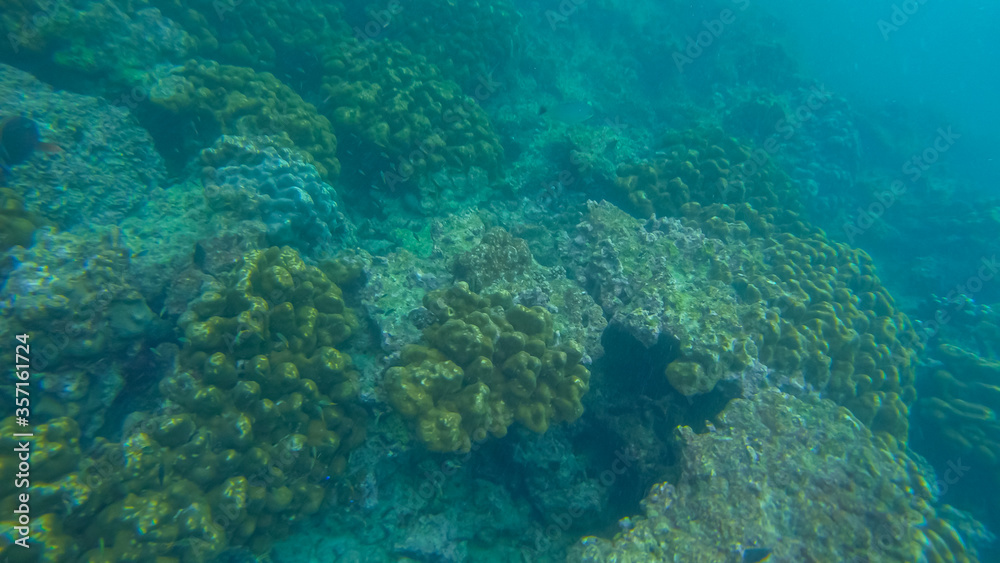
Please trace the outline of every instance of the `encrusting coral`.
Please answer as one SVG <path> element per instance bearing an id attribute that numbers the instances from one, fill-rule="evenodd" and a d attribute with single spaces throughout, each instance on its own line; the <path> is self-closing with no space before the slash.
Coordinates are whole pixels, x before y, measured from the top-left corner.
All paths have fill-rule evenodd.
<path id="1" fill-rule="evenodd" d="M 886 452 L 877 438 L 841 407 L 811 395 L 800 399 L 769 388 L 751 398 L 733 400 L 719 416 L 714 431 L 698 434 L 685 425 L 674 431 L 683 448 L 678 482 L 655 484 L 642 504 L 646 514 L 621 520 L 622 531 L 611 540 L 584 537 L 567 560 L 580 563 L 669 561 L 740 563 L 749 549 L 762 550 L 780 561 L 903 561 L 975 562 L 976 556 L 948 517 L 947 507 L 934 508 L 935 493 L 919 465 L 905 454 Z"/>
<path id="2" fill-rule="evenodd" d="M 130 251 L 122 245 L 117 228 L 103 236 L 54 233 L 49 229 L 39 229 L 34 246 L 9 250 L 8 257 L 15 263 L 0 290 L 0 299 L 8 305 L 0 308 L 0 335 L 10 340 L 17 334 L 29 334 L 33 351 L 33 377 L 37 386 L 32 396 L 32 413 L 36 423 L 62 417 L 73 417 L 85 438 L 92 438 L 105 421 L 106 412 L 124 386 L 125 366 L 145 352 L 149 341 L 170 330 L 150 308 L 142 295 L 130 282 Z M 12 386 L 0 392 L 14 400 Z"/>
<path id="3" fill-rule="evenodd" d="M 503 437 L 514 420 L 537 432 L 545 432 L 551 423 L 576 420 L 584 412 L 580 400 L 589 388 L 589 372 L 580 362 L 584 352 L 571 342 L 555 344 L 552 315 L 540 306 L 530 308 L 513 304 L 509 295 L 498 294 L 488 297 L 473 293 L 464 281 L 450 288 L 433 291 L 424 296 L 425 307 L 434 315 L 435 322 L 423 331 L 427 345 L 411 345 L 403 350 L 396 365 L 386 370 L 384 386 L 389 401 L 402 415 L 414 424 L 418 438 L 432 451 L 468 451 L 473 441 L 482 441 L 489 435 Z"/>
<path id="4" fill-rule="evenodd" d="M 866 425 L 904 443 L 908 432 L 908 407 L 915 399 L 913 358 L 920 344 L 909 318 L 895 308 L 891 297 L 878 280 L 871 260 L 864 252 L 827 239 L 824 233 L 801 222 L 789 179 L 760 155 L 715 131 L 670 136 L 671 149 L 649 163 L 621 166 L 619 182 L 641 216 L 679 217 L 684 224 L 734 247 L 729 254 L 739 257 L 739 268 L 720 267 L 718 278 L 732 284 L 743 302 L 764 304 L 763 317 L 747 326 L 757 344 L 761 363 L 792 376 L 791 383 L 824 391 L 824 395 L 850 408 Z M 666 370 L 679 380 L 697 374 L 697 367 L 674 362 Z"/>

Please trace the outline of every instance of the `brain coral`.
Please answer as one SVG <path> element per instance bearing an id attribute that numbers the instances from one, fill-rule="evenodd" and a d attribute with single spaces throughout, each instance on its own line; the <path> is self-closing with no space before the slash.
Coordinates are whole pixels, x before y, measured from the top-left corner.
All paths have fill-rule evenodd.
<path id="1" fill-rule="evenodd" d="M 352 238 L 353 228 L 341 210 L 343 206 L 334 188 L 323 181 L 315 167 L 307 163 L 292 149 L 269 146 L 268 139 L 223 136 L 210 148 L 201 153 L 202 177 L 206 199 L 215 211 L 227 213 L 238 219 L 258 221 L 263 224 L 267 245 L 288 245 L 313 256 L 331 252 Z"/>
<path id="2" fill-rule="evenodd" d="M 390 403 L 406 418 L 413 422 L 418 438 L 432 451 L 469 451 L 472 442 L 484 440 L 489 435 L 504 436 L 509 425 L 515 420 L 536 432 L 544 432 L 552 422 L 573 421 L 583 413 L 580 398 L 589 390 L 589 371 L 579 363 L 583 356 L 582 350 L 572 342 L 555 344 L 552 315 L 543 308 L 514 305 L 508 295 L 499 294 L 488 297 L 473 293 L 464 281 L 450 288 L 433 291 L 425 295 L 424 304 L 437 320 L 423 331 L 427 346 L 410 345 L 402 351 L 397 365 L 386 370 L 384 386 Z"/>

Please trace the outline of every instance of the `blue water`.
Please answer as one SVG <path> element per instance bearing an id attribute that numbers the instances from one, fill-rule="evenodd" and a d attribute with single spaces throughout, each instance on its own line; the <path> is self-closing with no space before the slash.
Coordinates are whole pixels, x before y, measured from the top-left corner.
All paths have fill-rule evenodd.
<path id="1" fill-rule="evenodd" d="M 0 397 L 0 560 L 14 562 L 597 562 L 1000 561 L 1000 325 L 998 68 L 1000 6 L 975 0 L 893 0 L 813 5 L 782 0 L 406 0 L 277 2 L 273 0 L 0 1 L 0 328 L 5 366 Z"/>

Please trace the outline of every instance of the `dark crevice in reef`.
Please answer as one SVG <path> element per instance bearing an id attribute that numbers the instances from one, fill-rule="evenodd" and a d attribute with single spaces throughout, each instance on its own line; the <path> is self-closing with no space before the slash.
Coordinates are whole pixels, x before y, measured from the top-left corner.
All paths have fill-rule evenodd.
<path id="1" fill-rule="evenodd" d="M 615 382 L 614 388 L 623 393 L 653 396 L 659 396 L 671 391 L 670 386 L 663 374 L 667 365 L 678 357 L 678 340 L 665 332 L 661 332 L 655 346 L 647 347 L 624 329 L 612 323 L 603 332 L 601 342 L 606 354 L 597 364 L 597 369 L 604 373 L 606 378 Z"/>
<path id="2" fill-rule="evenodd" d="M 612 324 L 605 331 L 601 339 L 606 355 L 594 364 L 591 392 L 585 399 L 586 413 L 572 426 L 574 451 L 587 458 L 588 473 L 594 480 L 610 482 L 606 492 L 606 506 L 599 521 L 592 521 L 580 534 L 610 537 L 620 531 L 618 522 L 621 518 L 643 514 L 640 503 L 653 484 L 666 481 L 676 482 L 680 473 L 680 445 L 676 442 L 674 431 L 680 425 L 690 426 L 698 433 L 707 431 L 708 426 L 731 399 L 741 394 L 738 382 L 721 381 L 711 393 L 689 397 L 680 394 L 669 383 L 664 374 L 666 366 L 678 357 L 680 343 L 671 335 L 663 332 L 652 347 L 645 346 L 623 329 Z"/>

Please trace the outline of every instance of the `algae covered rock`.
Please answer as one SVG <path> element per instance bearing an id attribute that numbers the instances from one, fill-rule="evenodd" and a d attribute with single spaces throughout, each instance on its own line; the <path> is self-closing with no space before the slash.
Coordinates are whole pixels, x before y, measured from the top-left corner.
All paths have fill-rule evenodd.
<path id="1" fill-rule="evenodd" d="M 624 531 L 611 540 L 584 537 L 567 561 L 594 563 L 609 561 L 640 563 L 652 560 L 716 563 L 740 563 L 745 549 L 771 550 L 771 558 L 781 561 L 975 561 L 975 556 L 949 521 L 934 506 L 934 498 L 928 476 L 906 455 L 886 452 L 877 438 L 844 408 L 812 396 L 799 399 L 770 388 L 749 399 L 736 399 L 722 412 L 714 430 L 700 435 L 683 426 L 674 431 L 683 448 L 679 481 L 654 485 L 643 503 L 646 514 L 621 521 Z"/>
<path id="2" fill-rule="evenodd" d="M 725 250 L 707 276 L 731 285 L 740 303 L 758 308 L 753 319 L 744 317 L 741 332 L 755 343 L 757 360 L 782 373 L 789 388 L 815 389 L 847 407 L 866 424 L 892 441 L 906 442 L 908 430 L 908 409 L 916 398 L 914 357 L 920 345 L 911 320 L 897 308 L 878 278 L 871 259 L 865 252 L 829 240 L 824 233 L 801 222 L 797 195 L 788 177 L 762 157 L 763 149 L 753 150 L 714 130 L 667 135 L 665 155 L 637 167 L 652 166 L 643 173 L 623 165 L 619 170 L 619 184 L 628 194 L 638 216 L 676 217 L 683 226 L 704 234 Z M 696 365 L 675 363 L 668 367 L 673 380 L 700 391 L 709 384 Z"/>
<path id="3" fill-rule="evenodd" d="M 34 153 L 25 164 L 14 166 L 7 179 L 7 186 L 23 204 L 23 208 L 42 222 L 56 226 L 63 230 L 76 229 L 85 230 L 93 226 L 115 225 L 143 204 L 151 191 L 165 182 L 166 173 L 163 159 L 157 152 L 151 136 L 136 123 L 126 108 L 114 105 L 103 99 L 53 89 L 28 74 L 5 65 L 0 65 L 0 116 L 23 115 L 37 122 L 43 140 L 59 145 L 63 150 L 55 154 Z M 13 219 L 9 208 L 7 213 L 0 212 L 0 226 L 4 216 Z M 13 226 L 15 232 L 23 232 L 22 226 Z"/>
<path id="4" fill-rule="evenodd" d="M 509 296 L 498 294 L 488 297 L 473 293 L 465 282 L 460 282 L 453 287 L 427 293 L 424 306 L 434 315 L 435 322 L 423 331 L 427 346 L 411 345 L 403 350 L 397 365 L 388 369 L 385 376 L 384 388 L 391 404 L 414 425 L 418 438 L 432 451 L 468 451 L 473 441 L 483 441 L 488 435 L 505 436 L 511 423 L 516 421 L 536 432 L 545 432 L 551 423 L 576 420 L 584 412 L 580 400 L 589 388 L 589 371 L 579 363 L 583 356 L 582 350 L 571 341 L 555 345 L 552 315 L 546 309 L 513 304 Z"/>
<path id="5" fill-rule="evenodd" d="M 590 202 L 586 218 L 578 225 L 576 236 L 565 244 L 565 255 L 570 258 L 569 267 L 573 276 L 603 308 L 612 328 L 629 336 L 647 349 L 654 347 L 661 338 L 670 339 L 674 352 L 664 374 L 674 388 L 685 395 L 708 393 L 721 379 L 741 379 L 757 358 L 759 340 L 748 330 L 763 313 L 760 304 L 741 300 L 729 283 L 731 269 L 738 269 L 742 259 L 739 253 L 699 231 L 682 225 L 677 220 L 667 219 L 642 224 L 610 204 Z"/>

